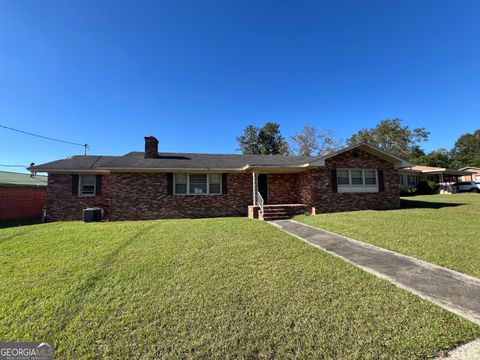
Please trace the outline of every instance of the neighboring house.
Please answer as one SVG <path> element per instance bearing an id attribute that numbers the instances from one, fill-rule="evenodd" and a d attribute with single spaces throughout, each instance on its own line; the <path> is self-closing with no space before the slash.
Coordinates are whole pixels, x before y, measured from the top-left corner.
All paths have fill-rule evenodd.
<path id="1" fill-rule="evenodd" d="M 470 175 L 466 175 L 462 177 L 462 181 L 473 181 L 477 183 L 480 183 L 480 167 L 465 167 L 459 170 L 466 171 L 467 171 L 471 173 Z"/>
<path id="2" fill-rule="evenodd" d="M 30 174 L 26 174 L 0 171 L 0 221 L 11 220 L 41 219 L 43 214 L 43 209 L 46 203 L 47 181 L 47 176 L 36 176 L 32 178 Z"/>
<path id="3" fill-rule="evenodd" d="M 255 217 L 264 215 L 269 211 L 278 211 L 277 217 L 289 215 L 293 212 L 310 212 L 317 213 L 369 209 L 390 209 L 400 207 L 397 169 L 413 165 L 368 144 L 359 144 L 323 157 L 303 157 L 276 155 L 228 155 L 181 153 L 158 153 L 158 140 L 153 137 L 145 137 L 145 152 L 132 152 L 122 156 L 77 156 L 32 167 L 31 172 L 48 172 L 48 186 L 46 212 L 47 220 L 77 220 L 82 218 L 82 210 L 86 207 L 99 207 L 103 209 L 105 218 L 109 220 L 138 220 L 143 219 L 236 216 L 248 215 Z M 264 208 L 258 215 L 258 210 L 262 205 L 262 199 Z"/>
<path id="4" fill-rule="evenodd" d="M 454 183 L 458 182 L 462 176 L 470 176 L 471 173 L 462 169 L 454 169 L 417 165 L 399 170 L 399 183 L 400 189 L 405 191 L 414 187 L 421 181 L 433 181 L 439 184 Z"/>
<path id="5" fill-rule="evenodd" d="M 421 181 L 421 177 L 422 171 L 420 170 L 414 170 L 415 167 L 411 167 L 413 168 L 399 170 L 399 184 L 400 190 L 405 191 L 406 191 L 413 188 L 417 186 L 417 184 Z"/>

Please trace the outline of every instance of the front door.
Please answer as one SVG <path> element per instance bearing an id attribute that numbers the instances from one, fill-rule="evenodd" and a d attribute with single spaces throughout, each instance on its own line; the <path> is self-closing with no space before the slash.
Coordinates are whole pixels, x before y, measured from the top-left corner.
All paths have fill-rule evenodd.
<path id="1" fill-rule="evenodd" d="M 268 179 L 267 174 L 259 174 L 258 177 L 258 191 L 261 195 L 264 200 L 264 204 L 268 204 Z"/>

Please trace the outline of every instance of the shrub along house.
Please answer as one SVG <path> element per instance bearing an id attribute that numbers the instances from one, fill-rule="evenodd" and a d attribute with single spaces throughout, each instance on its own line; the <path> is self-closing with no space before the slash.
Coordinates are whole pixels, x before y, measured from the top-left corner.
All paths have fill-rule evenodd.
<path id="1" fill-rule="evenodd" d="M 306 157 L 275 155 L 260 155 L 172 153 L 158 153 L 158 140 L 154 137 L 145 137 L 145 152 L 132 152 L 122 156 L 76 156 L 32 167 L 31 172 L 48 172 L 48 183 L 46 209 L 46 221 L 80 220 L 85 207 L 99 207 L 103 209 L 105 220 L 138 220 L 142 219 L 241 216 L 247 215 L 267 219 L 285 218 L 295 213 L 316 213 L 370 209 L 387 209 L 398 208 L 400 204 L 397 169 L 412 165 L 392 155 L 366 144 L 358 144 L 323 157 Z"/>

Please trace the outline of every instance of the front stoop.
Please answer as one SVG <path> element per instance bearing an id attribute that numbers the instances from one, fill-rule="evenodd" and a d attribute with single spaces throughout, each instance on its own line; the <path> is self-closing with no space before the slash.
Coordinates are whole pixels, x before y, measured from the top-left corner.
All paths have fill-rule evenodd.
<path id="1" fill-rule="evenodd" d="M 292 216 L 311 212 L 311 207 L 304 204 L 277 204 L 273 205 L 264 205 L 263 209 L 258 209 L 258 219 L 260 220 L 269 221 L 290 219 Z"/>

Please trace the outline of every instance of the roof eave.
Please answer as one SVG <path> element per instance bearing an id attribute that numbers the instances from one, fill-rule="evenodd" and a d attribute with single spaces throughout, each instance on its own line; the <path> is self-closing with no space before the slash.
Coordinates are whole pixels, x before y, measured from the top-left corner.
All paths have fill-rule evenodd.
<path id="1" fill-rule="evenodd" d="M 242 172 L 242 168 L 220 168 L 208 167 L 188 168 L 182 167 L 184 168 L 141 168 L 137 167 L 133 168 L 121 168 L 109 167 L 108 169 L 104 169 L 110 172 L 197 172 L 201 171 L 205 172 Z"/>
<path id="2" fill-rule="evenodd" d="M 110 172 L 106 170 L 92 169 L 81 169 L 83 170 L 77 169 L 50 169 L 48 168 L 44 169 L 28 169 L 36 173 L 42 173 L 63 174 L 93 174 L 108 173 Z"/>
<path id="3" fill-rule="evenodd" d="M 285 166 L 271 165 L 252 165 L 248 164 L 241 169 L 244 171 L 256 172 L 254 171 L 263 172 L 275 172 L 279 173 L 288 172 L 303 172 L 309 167 L 308 164 L 292 165 Z"/>
<path id="4" fill-rule="evenodd" d="M 396 156 L 375 147 L 369 144 L 363 143 L 359 143 L 342 149 L 330 154 L 322 156 L 312 161 L 307 164 L 309 166 L 325 166 L 325 161 L 328 159 L 346 152 L 354 149 L 359 148 L 376 156 L 393 163 L 396 169 L 401 169 L 411 167 L 415 165 Z"/>

